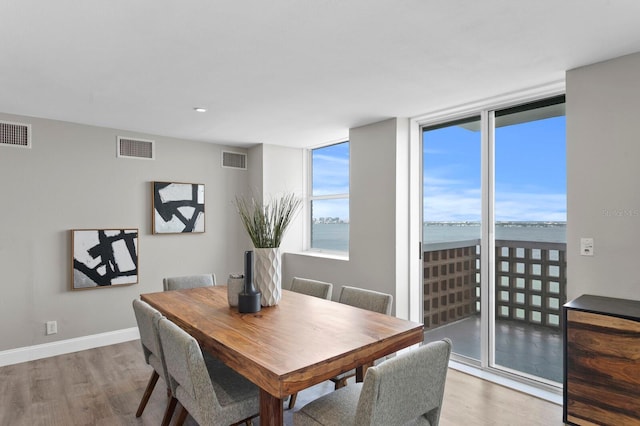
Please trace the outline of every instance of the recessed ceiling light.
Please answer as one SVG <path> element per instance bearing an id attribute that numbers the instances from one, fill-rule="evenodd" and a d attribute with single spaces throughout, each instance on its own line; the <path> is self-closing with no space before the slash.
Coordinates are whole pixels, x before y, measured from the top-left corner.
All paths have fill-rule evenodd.
<path id="1" fill-rule="evenodd" d="M 197 112 L 206 112 L 207 110 L 206 108 L 198 107 L 194 107 L 194 110 Z"/>

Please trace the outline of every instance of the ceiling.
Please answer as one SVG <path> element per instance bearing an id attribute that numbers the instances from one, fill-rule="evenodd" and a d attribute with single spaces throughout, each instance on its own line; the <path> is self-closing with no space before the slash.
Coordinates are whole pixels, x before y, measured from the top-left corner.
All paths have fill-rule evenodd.
<path id="1" fill-rule="evenodd" d="M 92 0 L 3 0 L 0 6 L 0 112 L 75 122 L 187 139 L 242 146 L 264 143 L 296 147 L 315 146 L 346 137 L 350 128 L 394 117 L 410 117 L 564 79 L 565 70 L 640 51 L 640 0 L 244 0 Z M 193 107 L 206 107 L 207 113 L 196 113 Z"/>

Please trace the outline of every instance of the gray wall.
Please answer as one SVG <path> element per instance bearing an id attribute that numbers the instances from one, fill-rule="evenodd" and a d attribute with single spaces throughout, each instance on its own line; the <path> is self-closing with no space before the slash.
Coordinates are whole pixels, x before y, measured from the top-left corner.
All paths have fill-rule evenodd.
<path id="1" fill-rule="evenodd" d="M 640 275 L 637 267 L 640 260 L 640 162 L 640 125 L 640 53 L 631 55 L 569 71 L 567 75 L 567 163 L 568 184 L 567 269 L 569 299 L 584 294 L 591 294 L 640 300 Z M 581 237 L 594 237 L 594 257 L 579 255 Z"/>
<path id="2" fill-rule="evenodd" d="M 242 231 L 232 201 L 235 193 L 248 187 L 248 171 L 220 168 L 221 146 L 217 145 L 19 116 L 0 114 L 0 119 L 32 124 L 32 149 L 0 146 L 0 322 L 0 351 L 135 327 L 131 301 L 142 293 L 162 290 L 162 277 L 212 272 L 224 283 L 229 272 L 242 270 L 242 253 L 244 241 L 236 236 Z M 139 228 L 139 285 L 70 292 L 70 230 L 84 228 Z M 206 233 L 191 235 L 151 235 L 151 182 L 155 180 L 204 183 L 206 196 Z M 116 138 L 119 134 L 156 140 L 156 161 L 116 158 Z M 48 319 L 58 321 L 58 334 L 45 336 L 45 323 Z"/>
<path id="3" fill-rule="evenodd" d="M 350 148 L 350 251 L 348 260 L 287 253 L 283 261 L 283 283 L 290 283 L 293 276 L 308 277 L 334 283 L 333 299 L 337 300 L 342 285 L 349 285 L 367 288 L 396 295 L 396 257 L 395 243 L 396 239 L 396 145 L 399 132 L 397 118 L 357 128 L 351 129 L 349 134 Z M 406 130 L 402 134 L 406 137 Z"/>

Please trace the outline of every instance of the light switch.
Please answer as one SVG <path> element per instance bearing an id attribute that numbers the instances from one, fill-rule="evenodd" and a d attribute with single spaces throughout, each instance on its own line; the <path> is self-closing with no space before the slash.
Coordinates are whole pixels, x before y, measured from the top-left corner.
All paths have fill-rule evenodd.
<path id="1" fill-rule="evenodd" d="M 592 238 L 581 238 L 580 243 L 580 254 L 584 256 L 593 256 L 594 254 L 594 239 Z"/>

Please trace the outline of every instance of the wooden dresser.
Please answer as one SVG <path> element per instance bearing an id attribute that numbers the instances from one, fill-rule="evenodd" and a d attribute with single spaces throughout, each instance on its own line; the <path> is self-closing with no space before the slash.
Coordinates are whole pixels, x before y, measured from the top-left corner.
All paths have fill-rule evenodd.
<path id="1" fill-rule="evenodd" d="M 640 301 L 635 301 L 588 295 L 583 295 L 563 306 L 564 324 L 564 396 L 563 421 L 570 424 L 581 425 L 640 425 Z"/>

